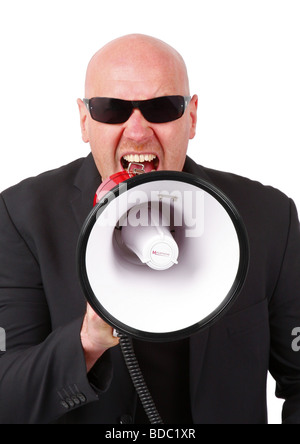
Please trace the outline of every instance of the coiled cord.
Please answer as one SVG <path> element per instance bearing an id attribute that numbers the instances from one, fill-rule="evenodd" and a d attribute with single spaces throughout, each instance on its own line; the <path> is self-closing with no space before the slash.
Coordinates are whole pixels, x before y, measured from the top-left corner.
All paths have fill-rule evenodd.
<path id="1" fill-rule="evenodd" d="M 146 384 L 134 351 L 131 339 L 124 334 L 118 331 L 117 334 L 120 339 L 120 345 L 126 365 L 127 367 L 133 383 L 144 409 L 147 416 L 151 424 L 164 424 L 157 410 L 154 402 L 148 388 Z"/>

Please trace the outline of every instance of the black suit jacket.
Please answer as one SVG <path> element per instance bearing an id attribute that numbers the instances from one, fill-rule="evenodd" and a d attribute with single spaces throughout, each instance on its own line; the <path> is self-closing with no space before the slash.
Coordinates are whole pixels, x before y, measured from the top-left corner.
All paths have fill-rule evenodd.
<path id="1" fill-rule="evenodd" d="M 0 327 L 5 329 L 7 337 L 7 351 L 0 355 L 0 423 L 101 423 L 110 424 L 134 418 L 137 397 L 118 346 L 106 352 L 87 377 L 80 339 L 80 331 L 86 304 L 76 273 L 76 246 L 81 227 L 92 206 L 94 194 L 101 181 L 91 155 L 61 168 L 27 180 L 1 194 L 0 203 Z M 234 305 L 221 320 L 210 328 L 190 338 L 190 398 L 194 423 L 267 423 L 266 378 L 269 369 L 277 382 L 277 396 L 285 398 L 283 417 L 284 423 L 300 423 L 300 354 L 292 350 L 293 329 L 300 326 L 300 244 L 299 223 L 294 203 L 277 190 L 235 175 L 210 170 L 197 165 L 187 157 L 185 171 L 195 174 L 219 187 L 236 205 L 247 227 L 250 243 L 251 256 L 248 276 L 242 292 Z"/>

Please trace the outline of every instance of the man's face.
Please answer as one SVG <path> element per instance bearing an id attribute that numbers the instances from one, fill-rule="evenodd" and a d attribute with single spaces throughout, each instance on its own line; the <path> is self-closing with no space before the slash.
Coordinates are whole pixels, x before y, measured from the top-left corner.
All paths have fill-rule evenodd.
<path id="1" fill-rule="evenodd" d="M 93 120 L 82 101 L 78 100 L 79 105 L 83 140 L 90 143 L 92 153 L 103 181 L 113 174 L 123 170 L 131 160 L 140 163 L 144 163 L 146 171 L 157 170 L 174 170 L 181 171 L 184 164 L 189 140 L 195 136 L 197 105 L 197 99 L 195 95 L 182 117 L 176 121 L 159 124 L 154 124 L 147 121 L 139 110 L 135 109 L 129 119 L 124 124 L 105 124 Z M 97 97 L 108 97 L 129 100 L 144 100 L 167 95 L 188 95 L 187 85 L 184 76 L 179 67 L 171 61 L 165 60 L 167 58 L 157 56 L 141 58 L 137 61 L 120 55 L 112 61 L 106 59 L 94 67 L 90 69 L 87 91 L 88 98 Z"/>

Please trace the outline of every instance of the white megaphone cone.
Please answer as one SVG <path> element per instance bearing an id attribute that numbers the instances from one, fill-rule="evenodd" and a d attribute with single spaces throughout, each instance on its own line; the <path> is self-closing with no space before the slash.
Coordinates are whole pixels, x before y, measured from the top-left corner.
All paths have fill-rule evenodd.
<path id="1" fill-rule="evenodd" d="M 88 301 L 99 316 L 116 329 L 134 338 L 155 341 L 175 340 L 185 338 L 216 322 L 233 303 L 241 290 L 247 275 L 249 256 L 248 238 L 242 219 L 233 204 L 219 189 L 191 174 L 167 171 L 159 171 L 132 177 L 130 173 L 123 172 L 112 177 L 102 189 L 94 207 L 83 226 L 78 245 L 78 271 L 83 290 Z"/>

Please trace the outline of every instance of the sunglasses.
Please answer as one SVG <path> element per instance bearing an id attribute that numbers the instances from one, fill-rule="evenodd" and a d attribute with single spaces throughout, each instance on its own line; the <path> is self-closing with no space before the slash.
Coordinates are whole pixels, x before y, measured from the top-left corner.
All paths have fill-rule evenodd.
<path id="1" fill-rule="evenodd" d="M 93 120 L 103 123 L 110 124 L 116 124 L 125 123 L 130 117 L 134 109 L 139 109 L 146 120 L 151 123 L 164 123 L 174 121 L 182 117 L 191 100 L 191 97 L 175 95 L 176 96 L 166 96 L 155 98 L 148 100 L 134 101 L 130 101 L 113 98 L 99 97 L 88 99 L 82 99 L 88 109 Z"/>

